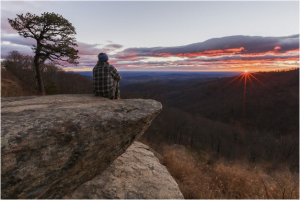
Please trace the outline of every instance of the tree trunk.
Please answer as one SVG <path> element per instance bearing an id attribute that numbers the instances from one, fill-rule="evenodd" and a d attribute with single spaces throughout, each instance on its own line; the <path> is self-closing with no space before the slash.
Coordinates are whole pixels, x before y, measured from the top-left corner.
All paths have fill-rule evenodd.
<path id="1" fill-rule="evenodd" d="M 192 133 L 191 137 L 190 146 L 193 147 L 195 135 L 196 135 L 196 130 L 198 126 L 196 125 L 193 130 Z"/>
<path id="2" fill-rule="evenodd" d="M 40 62 L 39 61 L 40 45 L 40 43 L 38 39 L 37 42 L 37 48 L 36 53 L 34 59 L 35 68 L 36 72 L 36 77 L 38 82 L 39 88 L 40 91 L 43 96 L 46 95 L 45 90 L 43 84 L 42 78 L 39 66 Z"/>

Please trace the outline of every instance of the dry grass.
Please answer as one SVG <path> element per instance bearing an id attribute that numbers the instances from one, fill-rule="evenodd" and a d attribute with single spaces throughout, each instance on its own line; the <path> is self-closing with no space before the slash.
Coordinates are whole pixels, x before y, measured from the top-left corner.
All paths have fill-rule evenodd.
<path id="1" fill-rule="evenodd" d="M 1 97 L 10 97 L 25 96 L 29 96 L 38 95 L 38 92 L 35 90 L 28 87 L 17 78 L 10 72 L 9 71 L 1 70 Z"/>
<path id="2" fill-rule="evenodd" d="M 165 147 L 163 156 L 164 164 L 177 182 L 185 199 L 299 199 L 299 174 L 293 174 L 287 169 L 283 169 L 280 171 L 273 172 L 268 174 L 263 171 L 263 168 L 251 168 L 243 165 L 233 164 L 229 165 L 219 162 L 208 166 L 209 158 L 203 154 L 197 154 L 186 149 L 172 146 L 174 147 Z"/>

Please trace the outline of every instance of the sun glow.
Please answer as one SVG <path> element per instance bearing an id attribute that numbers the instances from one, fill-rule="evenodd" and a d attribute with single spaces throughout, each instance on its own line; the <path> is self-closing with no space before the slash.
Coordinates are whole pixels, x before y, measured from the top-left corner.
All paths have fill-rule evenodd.
<path id="1" fill-rule="evenodd" d="M 246 112 L 246 99 L 247 83 L 247 81 L 249 86 L 249 82 L 252 87 L 252 88 L 256 89 L 253 83 L 254 79 L 256 81 L 268 89 L 268 88 L 265 84 L 255 77 L 252 73 L 248 72 L 248 70 L 244 70 L 244 73 L 242 73 L 231 80 L 225 84 L 213 93 L 212 95 L 208 96 L 204 99 L 201 102 L 205 100 L 209 97 L 214 95 L 226 87 L 230 84 L 236 81 L 236 85 L 238 86 L 242 83 L 244 84 L 243 95 L 243 118 L 242 116 L 243 123 L 243 127 L 245 126 Z"/>

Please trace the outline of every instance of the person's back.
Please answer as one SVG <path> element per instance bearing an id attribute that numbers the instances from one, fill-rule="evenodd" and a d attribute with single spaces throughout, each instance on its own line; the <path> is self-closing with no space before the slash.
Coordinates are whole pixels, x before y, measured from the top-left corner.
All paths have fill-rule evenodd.
<path id="1" fill-rule="evenodd" d="M 99 60 L 96 65 L 93 69 L 93 90 L 95 95 L 113 99 L 119 99 L 120 97 L 119 82 L 121 79 L 121 77 L 114 66 L 110 65 L 107 61 L 108 61 L 108 57 L 105 53 L 101 53 L 97 56 Z"/>

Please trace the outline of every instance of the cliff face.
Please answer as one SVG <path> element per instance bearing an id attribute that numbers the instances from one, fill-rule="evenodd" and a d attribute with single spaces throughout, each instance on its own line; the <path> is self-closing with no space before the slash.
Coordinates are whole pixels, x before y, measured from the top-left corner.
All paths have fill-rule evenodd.
<path id="1" fill-rule="evenodd" d="M 64 199 L 184 199 L 177 184 L 168 171 L 165 166 L 161 165 L 158 160 L 150 150 L 149 147 L 139 142 L 134 142 L 126 151 L 126 152 L 119 157 L 100 175 L 82 185 L 69 195 L 65 196 Z"/>
<path id="2" fill-rule="evenodd" d="M 1 198 L 21 199 L 36 198 L 58 199 L 73 192 L 76 188 L 100 174 L 119 156 L 131 145 L 137 136 L 142 134 L 162 108 L 159 102 L 151 100 L 110 100 L 89 95 L 56 95 L 54 96 L 2 98 L 1 125 Z"/>

